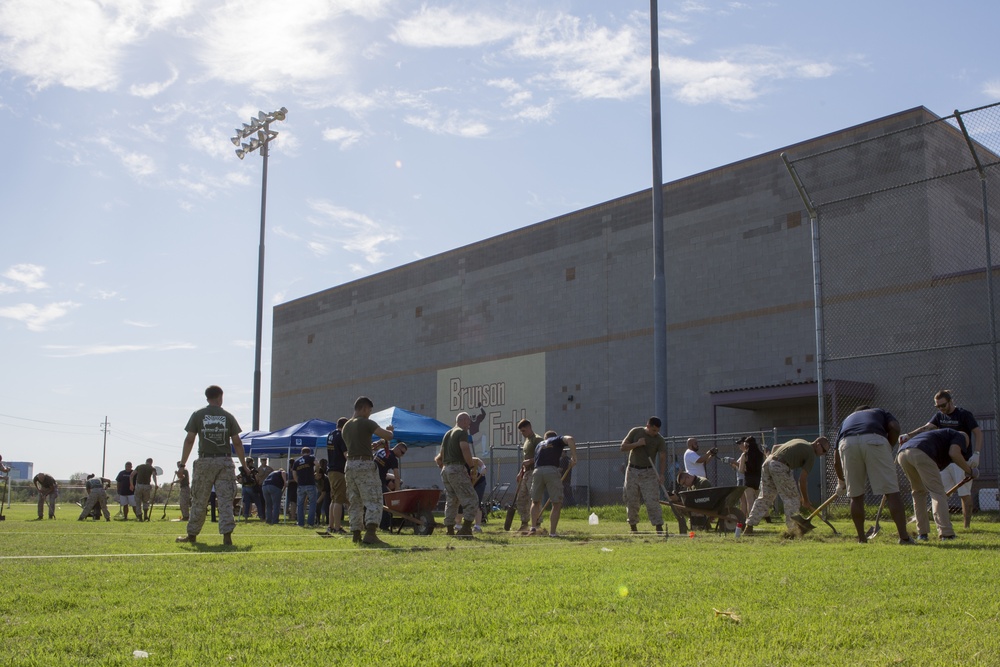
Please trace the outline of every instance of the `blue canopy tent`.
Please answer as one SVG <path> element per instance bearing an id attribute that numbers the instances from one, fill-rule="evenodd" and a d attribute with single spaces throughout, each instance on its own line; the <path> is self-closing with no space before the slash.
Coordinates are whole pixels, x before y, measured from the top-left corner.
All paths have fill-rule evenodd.
<path id="1" fill-rule="evenodd" d="M 257 435 L 251 438 L 249 444 L 244 443 L 244 448 L 248 456 L 258 458 L 262 456 L 271 457 L 282 456 L 289 458 L 292 452 L 298 452 L 303 447 L 309 447 L 314 450 L 321 447 L 325 447 L 329 433 L 336 429 L 335 423 L 319 419 L 312 419 L 263 435 Z"/>
<path id="2" fill-rule="evenodd" d="M 394 428 L 394 440 L 405 442 L 409 446 L 423 447 L 440 444 L 444 435 L 452 428 L 436 419 L 396 407 L 391 407 L 372 414 L 369 418 L 385 429 L 391 424 Z"/>

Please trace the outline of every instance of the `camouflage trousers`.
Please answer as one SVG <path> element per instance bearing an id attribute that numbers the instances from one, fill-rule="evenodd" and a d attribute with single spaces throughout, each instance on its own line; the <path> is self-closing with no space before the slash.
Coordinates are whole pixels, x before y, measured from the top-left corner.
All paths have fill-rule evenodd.
<path id="1" fill-rule="evenodd" d="M 627 520 L 629 524 L 637 524 L 639 517 L 639 507 L 641 502 L 645 503 L 649 520 L 653 526 L 663 525 L 662 508 L 659 502 L 660 493 L 658 476 L 654 468 L 639 468 L 627 467 L 623 495 L 627 511 Z"/>
<path id="2" fill-rule="evenodd" d="M 224 535 L 233 531 L 236 525 L 234 513 L 234 501 L 236 494 L 236 484 L 235 465 L 229 456 L 221 457 L 205 457 L 195 460 L 192 469 L 191 494 L 192 503 L 187 528 L 188 535 L 198 535 L 202 530 L 206 517 L 210 497 L 213 487 L 216 493 L 219 518 L 219 533 Z"/>
<path id="3" fill-rule="evenodd" d="M 95 506 L 99 506 L 106 520 L 110 520 L 110 515 L 107 504 L 107 495 L 104 488 L 98 488 L 89 490 L 88 497 L 79 518 L 84 519 L 89 516 Z"/>
<path id="4" fill-rule="evenodd" d="M 349 511 L 351 530 L 355 531 L 364 529 L 366 523 L 380 523 L 383 509 L 383 500 L 381 484 L 374 461 L 370 460 L 349 460 L 345 466 L 345 479 L 349 504 Z"/>
<path id="5" fill-rule="evenodd" d="M 534 472 L 534 468 L 525 472 L 516 493 L 515 503 L 522 525 L 530 525 L 530 510 L 531 500 L 530 493 Z"/>
<path id="6" fill-rule="evenodd" d="M 135 484 L 135 505 L 137 513 L 144 518 L 148 518 L 152 505 L 152 492 L 153 488 L 151 484 Z"/>
<path id="7" fill-rule="evenodd" d="M 782 462 L 768 458 L 763 465 L 761 473 L 761 485 L 760 494 L 756 500 L 746 521 L 746 525 L 751 526 L 758 525 L 765 515 L 770 511 L 776 497 L 780 495 L 784 503 L 786 525 L 790 531 L 796 530 L 796 525 L 790 518 L 793 514 L 798 514 L 800 510 L 800 494 L 790 468 Z"/>
<path id="8" fill-rule="evenodd" d="M 444 522 L 446 526 L 455 525 L 459 504 L 463 510 L 463 520 L 468 521 L 474 521 L 479 503 L 478 498 L 468 472 L 464 464 L 448 464 L 441 469 L 441 476 L 446 494 L 445 513 Z"/>

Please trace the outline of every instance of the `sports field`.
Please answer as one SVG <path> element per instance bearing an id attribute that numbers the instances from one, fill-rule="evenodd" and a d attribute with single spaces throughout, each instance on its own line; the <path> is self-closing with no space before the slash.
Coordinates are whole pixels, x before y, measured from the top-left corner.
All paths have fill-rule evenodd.
<path id="1" fill-rule="evenodd" d="M 752 538 L 701 532 L 692 537 L 625 536 L 622 508 L 597 509 L 601 524 L 589 527 L 584 509 L 567 509 L 560 524 L 561 538 L 519 537 L 504 532 L 495 518 L 475 541 L 458 541 L 437 531 L 431 536 L 382 534 L 390 548 L 358 548 L 348 539 L 326 538 L 292 525 L 238 524 L 234 548 L 223 548 L 215 524 L 207 524 L 199 545 L 174 545 L 185 525 L 154 513 L 151 523 L 75 521 L 79 509 L 64 503 L 53 520 L 35 521 L 35 507 L 15 504 L 0 525 L 0 610 L 4 665 L 619 665 L 995 665 L 1000 664 L 1000 587 L 997 583 L 1000 529 L 995 516 L 981 515 L 954 542 L 898 547 L 890 523 L 870 545 L 855 544 L 846 521 L 835 521 L 840 537 L 822 523 L 805 539 L 783 540 L 779 526 L 763 524 Z"/>

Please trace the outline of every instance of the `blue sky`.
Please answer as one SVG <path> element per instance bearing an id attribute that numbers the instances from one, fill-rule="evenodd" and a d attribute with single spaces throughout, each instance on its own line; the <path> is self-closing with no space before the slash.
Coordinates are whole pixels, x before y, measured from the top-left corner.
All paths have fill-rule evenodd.
<path id="1" fill-rule="evenodd" d="M 212 382 L 226 389 L 226 407 L 250 428 L 261 166 L 259 154 L 238 160 L 228 137 L 259 110 L 289 109 L 271 149 L 268 179 L 262 427 L 286 427 L 269 423 L 270 306 L 651 186 L 649 106 L 649 2 L 633 0 L 479 1 L 297 0 L 288 3 L 182 0 L 0 0 L 0 120 L 3 130 L 3 243 L 0 247 L 0 322 L 4 363 L 0 379 L 0 454 L 60 477 L 101 469 L 104 417 L 108 416 L 107 473 L 149 456 L 168 471 L 179 456 L 184 424 Z M 943 115 L 1000 100 L 1000 72 L 994 38 L 1000 12 L 992 3 L 836 2 L 663 2 L 659 4 L 665 181 L 670 181 L 919 105 Z M 327 419 L 345 412 L 349 406 L 331 406 Z"/>

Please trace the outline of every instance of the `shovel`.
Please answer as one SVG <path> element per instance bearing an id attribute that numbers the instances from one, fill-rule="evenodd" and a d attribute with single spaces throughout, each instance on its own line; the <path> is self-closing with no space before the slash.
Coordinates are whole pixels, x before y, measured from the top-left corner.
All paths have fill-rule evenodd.
<path id="1" fill-rule="evenodd" d="M 946 492 L 946 496 L 950 496 L 962 486 L 969 482 L 973 480 L 973 476 L 966 476 L 963 480 L 959 482 Z"/>
<path id="2" fill-rule="evenodd" d="M 813 530 L 816 527 L 812 525 L 811 520 L 815 517 L 838 496 L 834 493 L 807 517 L 803 518 L 797 515 L 792 515 L 791 519 L 797 526 L 803 535 Z M 821 519 L 833 530 L 834 534 L 838 534 L 836 529 L 827 519 Z"/>
<path id="3" fill-rule="evenodd" d="M 866 532 L 866 539 L 871 539 L 878 535 L 880 531 L 880 521 L 882 510 L 886 502 L 886 497 L 884 494 L 879 506 L 874 526 Z"/>
<path id="4" fill-rule="evenodd" d="M 802 532 L 803 536 L 817 526 L 812 525 L 812 519 L 816 517 L 826 506 L 833 502 L 837 495 L 835 492 L 832 496 L 823 501 L 823 504 L 813 510 L 812 514 L 803 519 L 802 517 L 793 515 L 792 519 Z M 830 526 L 830 530 L 832 530 L 834 535 L 839 535 L 836 528 L 834 528 L 832 523 L 821 517 L 821 519 L 826 525 Z"/>
<path id="5" fill-rule="evenodd" d="M 504 531 L 509 531 L 511 528 L 516 510 L 516 503 L 523 479 L 522 475 L 518 482 L 513 499 L 507 508 L 504 526 Z"/>

